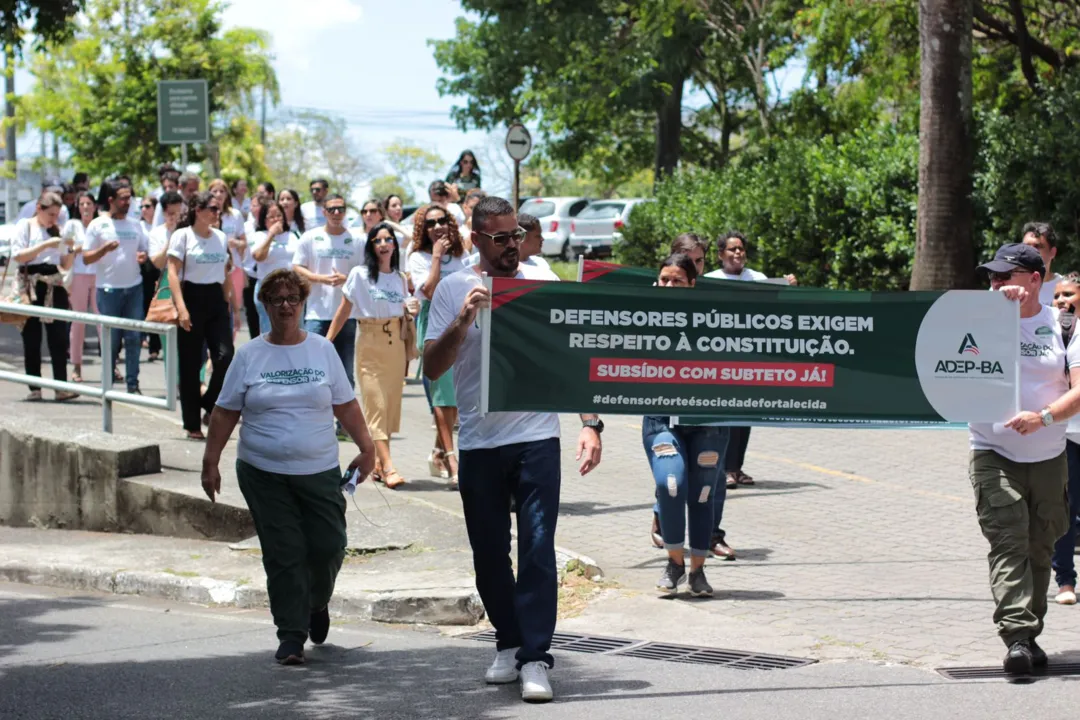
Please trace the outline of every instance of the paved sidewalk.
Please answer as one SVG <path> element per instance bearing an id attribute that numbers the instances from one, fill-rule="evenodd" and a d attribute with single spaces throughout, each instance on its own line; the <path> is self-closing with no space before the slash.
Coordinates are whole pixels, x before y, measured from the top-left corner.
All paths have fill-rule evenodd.
<path id="1" fill-rule="evenodd" d="M 640 438 L 640 418 L 608 416 L 602 467 L 583 479 L 577 474 L 572 452 L 580 424 L 572 415 L 563 417 L 563 491 L 557 543 L 595 558 L 618 589 L 604 591 L 581 616 L 561 623 L 560 629 L 832 659 L 858 658 L 932 666 L 947 664 L 997 664 L 1004 650 L 994 632 L 985 556 L 987 548 L 977 526 L 967 476 L 967 441 L 965 431 L 754 429 L 746 469 L 759 484 L 729 492 L 724 525 L 740 558 L 735 562 L 710 562 L 708 575 L 718 595 L 711 601 L 661 600 L 651 590 L 664 562 L 663 553 L 652 548 L 648 539 L 653 488 Z M 405 392 L 402 433 L 392 443 L 396 464 L 411 482 L 396 495 L 422 500 L 460 515 L 460 499 L 439 480 L 427 478 L 426 458 L 435 435 L 420 385 L 410 385 Z M 1051 606 L 1042 643 L 1049 653 L 1080 659 L 1080 609 Z M 164 462 L 195 471 L 201 446 L 180 440 Z M 161 394 L 160 364 L 145 370 L 144 392 Z M 22 366 L 12 352 L 9 328 L 0 328 L 0 359 Z M 117 406 L 118 424 L 162 413 Z M 2 403 L 7 412 L 44 412 L 48 406 Z M 169 419 L 180 437 L 179 414 Z"/>

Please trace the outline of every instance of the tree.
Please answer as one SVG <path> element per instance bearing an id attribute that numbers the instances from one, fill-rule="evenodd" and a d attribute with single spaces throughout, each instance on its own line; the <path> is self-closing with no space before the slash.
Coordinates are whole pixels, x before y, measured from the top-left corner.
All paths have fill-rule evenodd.
<path id="1" fill-rule="evenodd" d="M 395 177 L 404 187 L 408 189 L 411 197 L 418 188 L 422 188 L 425 196 L 427 187 L 432 180 L 445 178 L 446 161 L 436 152 L 421 147 L 410 140 L 400 138 L 382 147 L 381 153 L 384 164 L 389 168 L 391 176 Z"/>
<path id="2" fill-rule="evenodd" d="M 371 195 L 376 198 L 384 200 L 392 194 L 397 195 L 402 199 L 403 205 L 412 205 L 415 201 L 415 196 L 411 189 L 398 176 L 392 175 L 384 175 L 371 180 Z"/>
<path id="3" fill-rule="evenodd" d="M 920 0 L 921 97 L 918 218 L 915 260 L 911 282 L 912 291 L 973 287 L 974 283 L 973 208 L 972 9 L 972 0 Z"/>
<path id="4" fill-rule="evenodd" d="M 50 41 L 62 41 L 70 35 L 70 19 L 79 12 L 84 4 L 84 0 L 3 0 L 0 4 L 0 37 L 5 47 L 10 47 L 17 53 L 21 52 L 22 42 L 27 32 L 31 33 L 38 43 Z"/>
<path id="5" fill-rule="evenodd" d="M 158 80 L 199 78 L 208 80 L 212 138 L 210 146 L 192 148 L 191 161 L 209 161 L 213 172 L 221 171 L 215 159 L 225 153 L 218 143 L 219 133 L 230 138 L 231 112 L 254 87 L 265 87 L 276 102 L 278 90 L 266 36 L 258 31 L 241 28 L 223 30 L 221 20 L 223 5 L 215 0 L 89 0 L 85 16 L 75 21 L 71 43 L 49 43 L 33 57 L 31 68 L 38 81 L 33 91 L 22 99 L 27 118 L 42 130 L 53 132 L 74 151 L 74 163 L 102 176 L 122 170 L 136 178 L 153 177 L 160 161 L 177 158 L 179 148 L 158 146 L 156 121 Z"/>
<path id="6" fill-rule="evenodd" d="M 340 194 L 347 198 L 371 174 L 368 163 L 348 134 L 348 126 L 344 119 L 313 111 L 303 111 L 287 118 L 267 136 L 266 161 L 276 185 L 279 189 L 290 188 L 303 192 L 314 178 L 325 178 L 329 183 L 331 192 Z"/>

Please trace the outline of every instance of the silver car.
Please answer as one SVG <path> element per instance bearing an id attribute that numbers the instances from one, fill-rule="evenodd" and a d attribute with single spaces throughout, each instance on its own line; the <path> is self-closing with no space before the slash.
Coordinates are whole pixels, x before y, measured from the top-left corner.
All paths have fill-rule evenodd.
<path id="1" fill-rule="evenodd" d="M 9 224 L 0 225 L 0 266 L 6 265 L 10 261 L 11 249 L 11 238 L 14 232 L 15 225 Z"/>
<path id="2" fill-rule="evenodd" d="M 555 256 L 567 262 L 572 257 L 569 239 L 571 222 L 589 203 L 589 199 L 581 197 L 538 197 L 529 199 L 521 205 L 519 212 L 532 215 L 540 220 L 543 239 L 542 254 L 546 256 Z"/>
<path id="3" fill-rule="evenodd" d="M 571 224 L 571 228 L 569 242 L 573 253 L 593 257 L 609 257 L 612 253 L 614 237 L 620 232 L 625 225 L 632 209 L 636 205 L 650 200 L 637 198 L 638 199 L 618 199 L 594 201 L 578 214 Z"/>

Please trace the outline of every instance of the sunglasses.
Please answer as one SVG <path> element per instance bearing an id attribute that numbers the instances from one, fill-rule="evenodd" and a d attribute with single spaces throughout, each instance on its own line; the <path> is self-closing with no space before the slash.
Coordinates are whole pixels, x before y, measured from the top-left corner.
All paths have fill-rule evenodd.
<path id="1" fill-rule="evenodd" d="M 309 191 L 313 194 L 317 193 L 326 192 L 326 190 L 320 186 L 312 186 Z"/>
<path id="2" fill-rule="evenodd" d="M 480 231 L 472 230 L 473 234 L 487 235 L 495 245 L 501 247 L 506 246 L 512 240 L 519 245 L 525 238 L 527 233 L 524 229 L 520 227 L 513 231 L 508 233 L 491 234 Z"/>
<path id="3" fill-rule="evenodd" d="M 274 296 L 269 299 L 269 303 L 274 307 L 280 307 L 287 303 L 291 306 L 295 307 L 301 303 L 301 297 L 297 294 L 292 294 L 285 296 Z"/>
<path id="4" fill-rule="evenodd" d="M 430 219 L 426 219 L 424 224 L 427 229 L 431 229 L 437 226 L 442 226 L 448 224 L 449 220 L 447 216 L 443 216 L 439 218 Z"/>
<path id="5" fill-rule="evenodd" d="M 221 214 L 221 208 L 217 206 L 208 206 L 205 208 L 203 210 L 217 214 Z"/>
<path id="6" fill-rule="evenodd" d="M 140 207 L 143 209 L 151 209 L 155 206 L 148 204 L 144 204 Z"/>
<path id="7" fill-rule="evenodd" d="M 362 215 L 374 214 L 378 214 L 379 210 L 374 208 L 371 208 L 367 209 L 363 209 L 361 212 Z"/>
<path id="8" fill-rule="evenodd" d="M 1010 280 L 1015 274 L 1032 274 L 1033 271 L 1021 270 L 1015 270 L 1007 272 L 992 272 L 988 275 L 991 281 L 1006 282 Z"/>
<path id="9" fill-rule="evenodd" d="M 373 245 L 390 244 L 394 244 L 394 238 L 376 238 L 372 240 Z"/>
<path id="10" fill-rule="evenodd" d="M 335 206 L 333 207 L 328 207 L 324 208 L 324 212 L 334 214 L 342 214 L 346 212 L 346 208 L 343 206 Z"/>

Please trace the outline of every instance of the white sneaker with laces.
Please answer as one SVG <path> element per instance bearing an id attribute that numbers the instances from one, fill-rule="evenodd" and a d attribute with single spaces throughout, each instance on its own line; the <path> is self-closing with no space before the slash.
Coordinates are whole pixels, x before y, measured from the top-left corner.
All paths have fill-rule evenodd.
<path id="1" fill-rule="evenodd" d="M 1063 605 L 1075 605 L 1077 602 L 1077 596 L 1074 591 L 1063 587 L 1056 596 L 1055 599 L 1056 603 Z"/>
<path id="2" fill-rule="evenodd" d="M 552 700 L 553 695 L 547 672 L 548 668 L 544 662 L 531 662 L 523 665 L 520 671 L 521 689 L 522 699 L 527 702 L 547 702 Z"/>
<path id="3" fill-rule="evenodd" d="M 520 648 L 509 648 L 497 652 L 494 661 L 485 674 L 485 681 L 489 684 L 504 684 L 514 682 L 519 676 L 517 665 L 516 654 Z"/>

